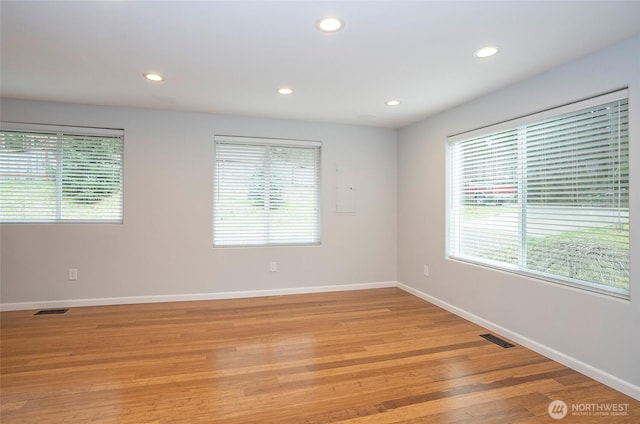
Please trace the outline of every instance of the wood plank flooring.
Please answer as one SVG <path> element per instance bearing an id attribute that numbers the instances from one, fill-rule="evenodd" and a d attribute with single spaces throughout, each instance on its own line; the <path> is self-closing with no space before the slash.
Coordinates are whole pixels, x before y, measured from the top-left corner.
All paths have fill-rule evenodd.
<path id="1" fill-rule="evenodd" d="M 478 336 L 488 331 L 400 290 L 383 289 L 245 299 L 73 308 L 63 315 L 35 315 L 33 310 L 1 313 L 1 381 L 0 421 L 4 424 L 53 423 L 223 423 L 228 424 L 355 423 L 640 423 L 640 402 L 520 346 L 504 349 Z M 547 410 L 551 400 L 564 400 L 569 414 L 561 420 L 552 419 Z M 573 404 L 618 409 L 615 415 L 602 416 L 603 411 L 572 415 Z"/>

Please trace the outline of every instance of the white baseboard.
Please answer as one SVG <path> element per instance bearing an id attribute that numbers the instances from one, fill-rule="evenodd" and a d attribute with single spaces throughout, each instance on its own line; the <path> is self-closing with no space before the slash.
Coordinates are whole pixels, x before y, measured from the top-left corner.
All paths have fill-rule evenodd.
<path id="1" fill-rule="evenodd" d="M 442 308 L 465 319 L 490 330 L 542 355 L 579 372 L 595 380 L 636 399 L 640 401 L 640 387 L 581 361 L 524 336 L 441 300 L 409 286 L 398 282 L 397 287 L 426 301 Z"/>
<path id="2" fill-rule="evenodd" d="M 74 299 L 47 301 L 42 301 L 7 303 L 0 304 L 0 311 L 30 310 L 35 309 L 62 308 L 90 306 L 118 305 L 129 304 L 151 303 L 185 301 L 229 299 L 258 297 L 327 292 L 359 290 L 381 288 L 396 287 L 398 282 L 390 281 L 388 282 L 380 282 L 338 285 L 275 289 L 210 293 L 163 295 L 120 297 L 104 298 Z"/>

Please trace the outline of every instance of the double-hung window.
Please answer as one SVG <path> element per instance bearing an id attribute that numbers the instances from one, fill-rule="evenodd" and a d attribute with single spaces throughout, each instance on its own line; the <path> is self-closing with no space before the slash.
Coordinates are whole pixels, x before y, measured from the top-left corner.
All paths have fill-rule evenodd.
<path id="1" fill-rule="evenodd" d="M 629 296 L 629 173 L 628 102 L 627 91 L 623 90 L 479 130 L 451 137 L 448 141 L 448 210 L 447 253 L 450 258 L 508 270 L 624 298 Z"/>
<path id="2" fill-rule="evenodd" d="M 78 222 L 121 223 L 123 219 L 123 131 L 119 130 L 2 123 L 0 134 L 0 223 L 37 223 Z"/>
<path id="3" fill-rule="evenodd" d="M 320 142 L 226 136 L 215 136 L 214 204 L 213 231 L 214 247 L 234 246 L 307 245 L 320 243 Z"/>

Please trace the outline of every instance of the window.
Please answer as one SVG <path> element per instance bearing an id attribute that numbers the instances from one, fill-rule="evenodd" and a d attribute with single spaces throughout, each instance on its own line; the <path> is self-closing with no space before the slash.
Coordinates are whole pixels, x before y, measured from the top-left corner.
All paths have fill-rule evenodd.
<path id="1" fill-rule="evenodd" d="M 491 266 L 620 297 L 629 298 L 629 156 L 627 91 L 624 90 L 480 130 L 452 137 L 448 141 L 448 174 L 449 182 L 447 251 L 450 258 Z"/>
<path id="2" fill-rule="evenodd" d="M 214 246 L 308 245 L 320 243 L 320 142 L 313 142 L 222 136 L 215 136 L 214 208 L 214 218 L 213 222 Z"/>
<path id="3" fill-rule="evenodd" d="M 123 145 L 123 131 L 82 128 L 2 123 L 0 134 L 0 221 L 4 223 L 98 222 L 122 222 L 123 212 L 122 187 Z"/>

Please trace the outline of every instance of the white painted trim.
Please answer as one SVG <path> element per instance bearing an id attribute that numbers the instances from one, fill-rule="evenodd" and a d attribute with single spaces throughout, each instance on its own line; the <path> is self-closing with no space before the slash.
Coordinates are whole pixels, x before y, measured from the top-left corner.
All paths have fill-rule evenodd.
<path id="1" fill-rule="evenodd" d="M 48 301 L 42 301 L 7 303 L 0 304 L 0 311 L 9 311 L 54 308 L 113 305 L 185 301 L 228 299 L 258 297 L 327 292 L 359 290 L 396 287 L 398 282 L 393 281 L 383 282 L 322 286 L 245 291 L 190 294 L 161 295 L 103 298 L 75 299 Z"/>
<path id="2" fill-rule="evenodd" d="M 488 329 L 544 356 L 579 372 L 597 381 L 640 401 L 640 388 L 632 383 L 610 374 L 593 366 L 526 337 L 462 309 L 448 303 L 414 288 L 398 282 L 397 287 L 411 294 L 476 324 Z"/>

